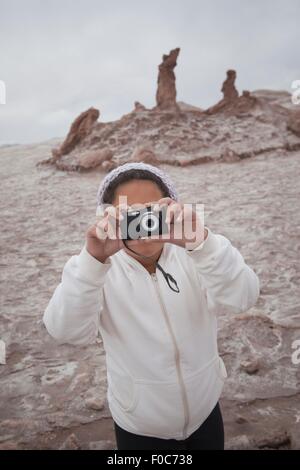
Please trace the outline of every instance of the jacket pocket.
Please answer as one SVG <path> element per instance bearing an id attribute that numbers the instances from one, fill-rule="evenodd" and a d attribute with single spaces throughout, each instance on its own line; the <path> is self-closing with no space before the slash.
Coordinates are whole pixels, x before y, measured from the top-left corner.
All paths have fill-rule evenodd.
<path id="1" fill-rule="evenodd" d="M 184 424 L 184 414 L 182 404 L 182 399 L 179 385 L 177 380 L 172 382 L 154 381 L 148 381 L 137 379 L 135 382 L 136 391 L 137 395 L 133 411 L 134 412 L 126 415 L 127 424 L 132 430 L 131 432 L 149 436 L 170 439 L 176 437 L 181 438 L 182 429 Z"/>
<path id="2" fill-rule="evenodd" d="M 137 388 L 132 377 L 129 375 L 114 371 L 107 371 L 108 391 L 108 395 L 109 401 L 112 397 L 118 404 L 121 409 L 126 412 L 132 412 L 135 408 L 137 404 Z"/>
<path id="3" fill-rule="evenodd" d="M 206 419 L 216 404 L 221 394 L 227 373 L 226 372 L 225 366 L 219 355 L 210 361 L 203 367 L 195 373 L 184 378 L 186 388 L 190 414 L 189 417 L 189 429 L 193 431 L 199 427 Z"/>

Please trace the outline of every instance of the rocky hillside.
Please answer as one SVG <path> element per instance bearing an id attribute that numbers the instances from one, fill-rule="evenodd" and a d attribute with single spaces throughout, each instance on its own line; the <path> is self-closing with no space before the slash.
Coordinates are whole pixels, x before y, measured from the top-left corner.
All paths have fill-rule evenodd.
<path id="1" fill-rule="evenodd" d="M 292 103 L 290 93 L 283 91 L 259 90 L 250 92 L 244 90 L 241 95 L 235 87 L 236 74 L 235 70 L 228 70 L 226 78 L 222 86 L 223 99 L 215 105 L 205 110 L 199 107 L 176 101 L 176 91 L 174 70 L 180 49 L 171 50 L 170 55 L 164 55 L 159 70 L 157 83 L 156 106 L 148 109 L 136 100 L 133 110 L 118 120 L 104 123 L 99 121 L 100 111 L 93 108 L 86 110 L 75 119 L 65 140 L 52 150 L 52 157 L 41 163 L 53 164 L 58 168 L 65 170 L 85 170 L 100 167 L 107 171 L 120 164 L 129 161 L 143 161 L 158 165 L 162 163 L 183 166 L 211 161 L 235 161 L 265 152 L 280 149 L 290 151 L 300 149 L 300 125 L 299 112 Z"/>

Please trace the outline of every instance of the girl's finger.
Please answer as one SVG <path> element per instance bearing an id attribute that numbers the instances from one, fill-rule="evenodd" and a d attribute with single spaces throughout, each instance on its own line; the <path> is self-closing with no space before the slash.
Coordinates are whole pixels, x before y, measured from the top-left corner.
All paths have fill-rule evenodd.
<path id="1" fill-rule="evenodd" d="M 96 224 L 96 230 L 95 230 L 97 238 L 102 239 L 100 240 L 105 240 L 107 237 L 107 233 L 105 229 L 106 225 L 107 225 L 107 221 L 105 221 L 104 219 L 100 221 Z"/>
<path id="2" fill-rule="evenodd" d="M 157 200 L 153 201 L 150 201 L 145 204 L 147 206 L 151 206 L 152 211 L 153 210 L 157 210 L 158 202 Z"/>
<path id="3" fill-rule="evenodd" d="M 177 202 L 172 199 L 173 198 L 168 197 L 164 197 L 160 199 L 157 202 L 160 204 L 167 204 L 167 205 L 172 203 L 175 202 Z"/>
<path id="4" fill-rule="evenodd" d="M 168 204 L 166 215 L 166 221 L 167 223 L 171 223 L 175 220 L 175 216 L 176 216 L 180 213 L 182 209 L 182 205 L 179 203 L 174 202 L 169 205 Z"/>
<path id="5" fill-rule="evenodd" d="M 95 223 L 96 227 L 99 226 L 98 230 L 100 235 L 104 235 L 105 234 L 107 238 L 115 239 L 118 238 L 118 222 L 119 222 L 117 214 L 115 210 L 110 208 L 106 208 L 109 210 L 107 210 L 102 218 Z"/>
<path id="6" fill-rule="evenodd" d="M 117 211 L 115 206 L 109 206 L 105 208 L 104 215 L 105 216 L 109 215 L 115 218 L 117 218 Z"/>
<path id="7" fill-rule="evenodd" d="M 122 203 L 116 206 L 117 217 L 120 219 L 118 220 L 124 220 L 125 217 L 124 212 L 127 212 L 129 210 L 129 206 L 127 204 L 123 203 Z"/>

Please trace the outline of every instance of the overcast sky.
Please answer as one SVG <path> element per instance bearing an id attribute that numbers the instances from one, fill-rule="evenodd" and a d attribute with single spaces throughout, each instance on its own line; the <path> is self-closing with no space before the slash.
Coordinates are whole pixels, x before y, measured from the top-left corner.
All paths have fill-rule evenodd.
<path id="1" fill-rule="evenodd" d="M 100 120 L 105 122 L 114 120 L 131 111 L 136 100 L 148 107 L 154 107 L 158 67 L 163 54 L 176 47 L 181 48 L 176 67 L 177 100 L 206 108 L 222 98 L 220 89 L 228 67 L 237 70 L 236 85 L 240 92 L 245 89 L 253 90 L 262 88 L 291 90 L 291 82 L 300 78 L 299 42 L 300 0 L 85 0 L 0 0 L 0 79 L 6 83 L 6 105 L 0 104 L 0 142 L 33 142 L 65 135 L 75 117 L 90 106 L 100 109 Z"/>

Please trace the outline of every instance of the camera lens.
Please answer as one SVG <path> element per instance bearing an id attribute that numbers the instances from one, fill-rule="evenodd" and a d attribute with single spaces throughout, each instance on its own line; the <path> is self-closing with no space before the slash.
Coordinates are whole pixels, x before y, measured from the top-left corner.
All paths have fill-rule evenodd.
<path id="1" fill-rule="evenodd" d="M 148 232 L 150 231 L 151 232 L 156 230 L 159 224 L 159 220 L 158 220 L 157 216 L 152 213 L 148 213 L 144 216 L 142 217 L 141 222 L 141 227 L 142 227 L 144 231 Z"/>

